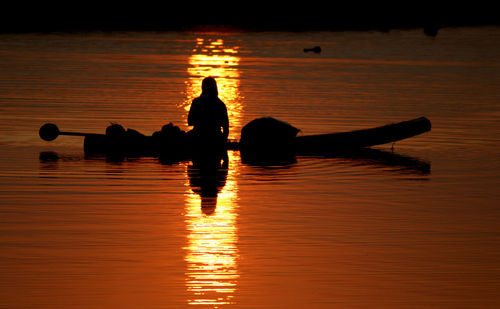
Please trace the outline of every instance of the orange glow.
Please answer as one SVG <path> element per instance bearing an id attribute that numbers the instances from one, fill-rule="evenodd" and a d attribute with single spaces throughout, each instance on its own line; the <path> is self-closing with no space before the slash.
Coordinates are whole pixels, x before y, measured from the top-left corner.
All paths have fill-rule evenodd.
<path id="1" fill-rule="evenodd" d="M 236 180 L 237 169 L 228 169 L 228 175 L 225 185 L 220 191 L 217 197 L 202 197 L 190 190 L 186 194 L 185 219 L 188 233 L 185 259 L 187 263 L 186 280 L 187 289 L 191 296 L 187 301 L 190 305 L 215 305 L 231 304 L 237 287 L 237 280 L 239 276 L 237 268 L 238 253 L 237 246 L 236 204 L 238 192 Z M 228 153 L 230 162 L 238 159 L 236 154 Z M 207 203 L 216 209 L 207 211 Z M 187 188 L 190 180 L 187 180 Z"/>
<path id="2" fill-rule="evenodd" d="M 189 66 L 187 70 L 190 77 L 185 81 L 186 87 L 186 98 L 182 105 L 185 110 L 189 111 L 192 100 L 200 95 L 201 91 L 201 83 L 204 77 L 213 76 L 217 81 L 220 99 L 226 104 L 230 121 L 230 127 L 241 127 L 241 121 L 243 109 L 242 102 L 242 98 L 239 91 L 240 83 L 240 73 L 238 67 L 241 58 L 237 57 L 239 46 L 230 47 L 224 46 L 224 41 L 221 39 L 210 39 L 198 38 L 196 42 L 196 46 L 193 50 L 193 54 L 188 59 Z M 230 133 L 229 138 L 237 138 L 237 132 L 230 129 Z"/>
<path id="3" fill-rule="evenodd" d="M 185 219 L 188 233 L 185 259 L 187 263 L 186 280 L 186 286 L 190 296 L 186 303 L 193 305 L 201 305 L 217 307 L 221 305 L 234 303 L 233 299 L 237 288 L 237 280 L 239 276 L 237 268 L 238 252 L 237 248 L 236 203 L 238 190 L 235 176 L 238 172 L 233 165 L 228 171 L 227 178 L 224 185 L 219 191 L 216 197 L 201 197 L 191 189 L 185 195 L 186 200 Z M 220 99 L 226 104 L 230 121 L 230 127 L 240 127 L 240 121 L 242 114 L 242 98 L 239 92 L 240 82 L 240 74 L 238 68 L 240 58 L 236 56 L 238 52 L 238 47 L 225 47 L 223 39 L 210 39 L 198 38 L 193 53 L 188 60 L 189 66 L 187 70 L 189 77 L 186 81 L 186 99 L 182 106 L 185 110 L 189 111 L 192 100 L 200 95 L 202 79 L 211 75 L 217 81 Z M 240 158 L 232 152 L 228 153 L 230 163 Z M 237 132 L 230 130 L 230 138 L 235 138 Z M 188 178 L 186 187 L 190 187 Z"/>

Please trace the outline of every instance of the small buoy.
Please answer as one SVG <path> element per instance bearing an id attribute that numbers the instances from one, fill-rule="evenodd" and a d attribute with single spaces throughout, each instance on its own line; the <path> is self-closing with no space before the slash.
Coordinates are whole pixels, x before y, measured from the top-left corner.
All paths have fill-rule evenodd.
<path id="1" fill-rule="evenodd" d="M 42 126 L 39 131 L 39 135 L 43 140 L 47 141 L 51 141 L 57 138 L 58 137 L 60 132 L 58 128 L 55 124 L 49 123 L 47 123 Z"/>

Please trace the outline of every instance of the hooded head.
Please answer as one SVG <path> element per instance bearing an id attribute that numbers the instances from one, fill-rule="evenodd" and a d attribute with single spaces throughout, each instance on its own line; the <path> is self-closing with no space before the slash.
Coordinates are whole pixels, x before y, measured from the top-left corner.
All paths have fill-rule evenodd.
<path id="1" fill-rule="evenodd" d="M 218 91 L 216 82 L 214 78 L 212 77 L 206 77 L 202 82 L 202 95 L 204 95 L 210 97 L 217 97 L 218 95 Z"/>

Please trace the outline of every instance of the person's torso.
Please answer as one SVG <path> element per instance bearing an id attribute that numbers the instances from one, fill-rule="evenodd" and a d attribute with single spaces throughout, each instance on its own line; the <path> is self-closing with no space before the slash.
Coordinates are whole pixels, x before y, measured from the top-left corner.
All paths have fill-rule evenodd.
<path id="1" fill-rule="evenodd" d="M 193 104 L 196 104 L 196 109 L 195 114 L 196 122 L 195 126 L 199 133 L 205 135 L 219 135 L 221 132 L 221 128 L 225 122 L 226 112 L 224 107 L 224 103 L 217 98 L 205 98 L 201 97 L 197 98 Z"/>

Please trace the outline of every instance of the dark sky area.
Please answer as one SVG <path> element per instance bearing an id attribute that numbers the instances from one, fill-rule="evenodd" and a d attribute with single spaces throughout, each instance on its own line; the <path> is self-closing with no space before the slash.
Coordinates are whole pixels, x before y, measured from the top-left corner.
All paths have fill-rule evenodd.
<path id="1" fill-rule="evenodd" d="M 189 30 L 215 26 L 243 30 L 290 30 L 294 31 L 311 30 L 364 30 L 369 29 L 388 30 L 396 28 L 408 28 L 435 25 L 440 27 L 482 25 L 500 25 L 500 19 L 493 5 L 487 6 L 471 3 L 456 5 L 430 5 L 422 2 L 402 1 L 399 6 L 389 5 L 367 5 L 362 2 L 353 1 L 346 3 L 331 1 L 299 1 L 294 3 L 278 4 L 247 2 L 216 2 L 200 4 L 195 2 L 154 2 L 149 4 L 142 2 L 128 2 L 116 3 L 104 2 L 98 3 L 77 1 L 60 4 L 33 3 L 3 4 L 0 17 L 0 32 L 92 31 L 97 30 L 111 31 L 130 30 Z"/>

